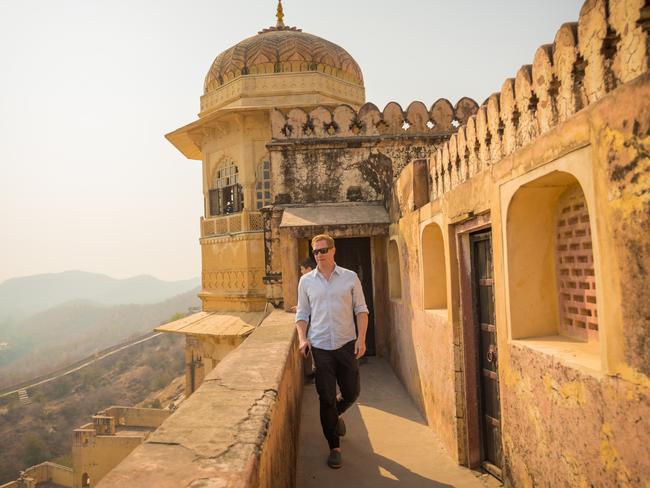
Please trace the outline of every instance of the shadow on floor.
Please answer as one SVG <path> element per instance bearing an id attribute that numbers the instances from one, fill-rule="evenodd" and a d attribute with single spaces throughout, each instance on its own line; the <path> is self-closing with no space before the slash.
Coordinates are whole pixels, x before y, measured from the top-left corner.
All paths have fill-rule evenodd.
<path id="1" fill-rule="evenodd" d="M 326 464 L 328 448 L 320 427 L 317 395 L 313 383 L 305 385 L 303 401 L 297 474 L 297 487 L 302 488 L 335 487 L 339 488 L 390 487 L 394 486 L 443 488 L 452 487 L 483 488 L 483 484 L 467 469 L 457 466 L 446 454 L 386 362 L 378 358 L 371 358 L 361 367 L 362 391 L 359 401 L 344 414 L 348 433 L 341 441 L 343 467 L 338 470 L 329 469 Z"/>

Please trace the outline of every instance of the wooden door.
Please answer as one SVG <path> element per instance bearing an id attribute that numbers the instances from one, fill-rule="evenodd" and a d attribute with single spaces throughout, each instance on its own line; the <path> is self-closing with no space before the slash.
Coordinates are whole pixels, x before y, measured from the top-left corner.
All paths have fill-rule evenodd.
<path id="1" fill-rule="evenodd" d="M 485 469 L 500 478 L 501 474 L 502 462 L 499 383 L 498 378 L 498 352 L 495 319 L 493 270 L 492 259 L 491 230 L 477 232 L 470 235 L 470 240 L 472 263 L 472 283 L 474 314 L 478 356 L 477 361 L 478 377 L 479 418 L 482 446 L 482 463 Z"/>

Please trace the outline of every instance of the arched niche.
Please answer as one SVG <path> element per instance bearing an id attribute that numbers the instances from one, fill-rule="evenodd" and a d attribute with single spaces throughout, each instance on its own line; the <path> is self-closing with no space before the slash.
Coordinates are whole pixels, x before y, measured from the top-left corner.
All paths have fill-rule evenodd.
<path id="1" fill-rule="evenodd" d="M 446 260 L 443 235 L 440 227 L 437 223 L 433 222 L 426 225 L 422 232 L 422 244 L 421 248 L 422 256 L 422 279 L 423 305 L 424 309 L 434 310 L 447 309 L 447 290 L 446 267 Z"/>
<path id="2" fill-rule="evenodd" d="M 511 338 L 518 339 L 553 336 L 565 336 L 583 341 L 598 341 L 598 333 L 595 270 L 589 212 L 583 189 L 574 175 L 563 171 L 553 171 L 520 186 L 514 194 L 508 207 L 506 225 L 509 301 Z"/>

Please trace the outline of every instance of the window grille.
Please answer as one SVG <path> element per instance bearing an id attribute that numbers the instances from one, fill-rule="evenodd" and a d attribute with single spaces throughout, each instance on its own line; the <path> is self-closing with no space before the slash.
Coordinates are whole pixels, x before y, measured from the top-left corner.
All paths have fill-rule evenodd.
<path id="1" fill-rule="evenodd" d="M 267 205 L 271 205 L 271 188 L 270 165 L 270 161 L 264 160 L 258 167 L 256 182 L 256 207 L 258 210 Z"/>
<path id="2" fill-rule="evenodd" d="M 562 331 L 571 336 L 586 340 L 598 340 L 598 323 L 596 301 L 595 276 L 589 215 L 584 194 L 578 185 L 567 190 L 559 199 L 556 230 L 556 258 L 559 301 L 560 327 Z"/>

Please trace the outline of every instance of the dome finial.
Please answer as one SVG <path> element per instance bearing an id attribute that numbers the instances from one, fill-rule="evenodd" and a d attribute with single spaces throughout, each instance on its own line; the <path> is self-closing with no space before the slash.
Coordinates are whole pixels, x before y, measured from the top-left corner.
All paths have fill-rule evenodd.
<path id="1" fill-rule="evenodd" d="M 277 22 L 276 27 L 280 28 L 285 27 L 285 25 L 283 21 L 284 16 L 282 4 L 281 0 L 278 0 L 277 13 L 276 11 Z"/>

